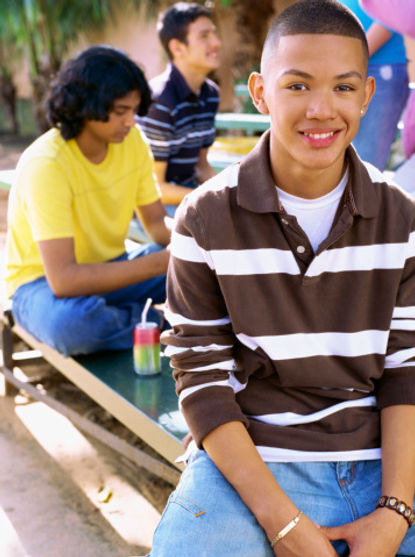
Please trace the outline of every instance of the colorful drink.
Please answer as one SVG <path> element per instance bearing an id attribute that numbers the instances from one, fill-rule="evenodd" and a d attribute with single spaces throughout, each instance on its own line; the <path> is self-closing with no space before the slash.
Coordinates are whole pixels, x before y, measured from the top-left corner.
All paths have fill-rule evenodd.
<path id="1" fill-rule="evenodd" d="M 134 369 L 137 374 L 142 375 L 155 375 L 161 371 L 160 360 L 160 330 L 157 324 L 153 322 L 148 322 L 144 323 L 139 323 L 134 330 L 134 344 L 133 349 Z"/>

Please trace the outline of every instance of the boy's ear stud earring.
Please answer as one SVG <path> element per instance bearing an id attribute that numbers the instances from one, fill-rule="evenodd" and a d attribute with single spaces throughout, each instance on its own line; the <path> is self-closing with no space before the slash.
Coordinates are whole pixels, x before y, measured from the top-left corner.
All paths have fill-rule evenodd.
<path id="1" fill-rule="evenodd" d="M 360 111 L 361 116 L 362 115 L 364 114 L 364 110 L 362 108 Z"/>

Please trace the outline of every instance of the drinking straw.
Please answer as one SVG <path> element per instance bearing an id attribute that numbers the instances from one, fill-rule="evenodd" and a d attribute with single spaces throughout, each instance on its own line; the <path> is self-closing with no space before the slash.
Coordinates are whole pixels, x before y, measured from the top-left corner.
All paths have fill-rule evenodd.
<path id="1" fill-rule="evenodd" d="M 146 301 L 144 308 L 141 315 L 141 327 L 143 327 L 144 329 L 146 322 L 147 314 L 152 302 L 152 298 L 148 298 Z"/>

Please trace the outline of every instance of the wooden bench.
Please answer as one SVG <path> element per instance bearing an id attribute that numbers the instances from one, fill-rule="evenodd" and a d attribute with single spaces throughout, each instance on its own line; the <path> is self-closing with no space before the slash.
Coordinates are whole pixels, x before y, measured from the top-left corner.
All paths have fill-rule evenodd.
<path id="1" fill-rule="evenodd" d="M 154 458 L 146 456 L 133 459 L 139 464 L 173 484 L 177 482 L 181 468 L 175 461 L 184 451 L 182 441 L 188 430 L 184 419 L 179 411 L 177 398 L 168 357 L 161 356 L 162 373 L 156 376 L 141 378 L 133 370 L 132 350 L 113 352 L 104 352 L 75 358 L 65 357 L 47 345 L 38 341 L 20 326 L 13 322 L 11 312 L 3 312 L 1 318 L 2 331 L 3 363 L 2 371 L 5 377 L 6 387 L 6 394 L 17 387 L 27 391 L 36 398 L 36 388 L 18 380 L 13 371 L 27 363 L 32 363 L 43 358 L 103 408 L 151 447 L 170 464 L 159 462 Z M 93 435 L 95 427 L 89 427 L 85 418 L 78 419 L 73 411 L 69 412 L 63 411 L 70 419 Z M 30 350 L 16 351 L 16 340 L 22 340 Z M 129 446 L 124 449 L 137 457 L 137 449 Z M 101 435 L 97 435 L 100 440 L 106 442 Z M 120 439 L 115 445 L 122 444 Z"/>

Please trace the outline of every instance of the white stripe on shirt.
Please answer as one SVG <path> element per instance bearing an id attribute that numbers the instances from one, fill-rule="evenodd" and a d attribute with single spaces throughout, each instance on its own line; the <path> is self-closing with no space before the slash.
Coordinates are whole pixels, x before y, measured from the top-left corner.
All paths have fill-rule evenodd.
<path id="1" fill-rule="evenodd" d="M 258 421 L 272 425 L 280 426 L 284 427 L 289 426 L 294 426 L 316 422 L 338 412 L 354 407 L 361 407 L 370 406 L 377 407 L 376 399 L 374 396 L 370 396 L 355 400 L 344 401 L 319 411 L 309 414 L 304 415 L 291 412 L 261 415 L 250 415 L 249 417 Z"/>
<path id="2" fill-rule="evenodd" d="M 403 330 L 414 331 L 415 329 L 415 319 L 392 319 L 390 329 L 393 330 Z"/>
<path id="3" fill-rule="evenodd" d="M 415 306 L 395 306 L 392 316 L 394 318 L 415 318 Z"/>
<path id="4" fill-rule="evenodd" d="M 398 367 L 406 361 L 410 359 L 415 357 L 415 348 L 407 348 L 409 349 L 400 350 L 386 356 L 385 364 L 385 368 L 394 367 Z M 413 362 L 408 365 L 415 365 L 415 362 Z"/>
<path id="5" fill-rule="evenodd" d="M 315 257 L 307 270 L 306 275 L 311 277 L 318 276 L 325 272 L 366 271 L 377 269 L 399 269 L 403 268 L 405 260 L 406 243 L 393 243 L 389 244 L 376 244 L 368 246 L 349 246 L 341 248 L 328 250 Z"/>
<path id="6" fill-rule="evenodd" d="M 222 318 L 209 320 L 195 320 L 191 319 L 179 314 L 171 312 L 166 306 L 165 311 L 165 315 L 166 319 L 172 327 L 179 325 L 191 325 L 203 327 L 208 326 L 219 326 L 231 323 L 230 322 L 230 318 L 227 316 Z"/>
<path id="7" fill-rule="evenodd" d="M 168 357 L 174 356 L 188 351 L 190 350 L 194 352 L 202 353 L 207 352 L 217 352 L 231 349 L 234 347 L 231 345 L 220 345 L 215 343 L 205 346 L 178 347 L 171 345 L 167 346 L 164 351 L 164 354 Z"/>
<path id="8" fill-rule="evenodd" d="M 314 333 L 302 333 L 254 337 L 240 333 L 235 336 L 246 346 L 254 350 L 261 347 L 271 360 L 284 360 L 306 358 L 317 356 L 335 356 L 354 357 L 372 354 L 385 354 L 389 335 L 389 331 L 373 330 L 365 330 L 352 333 L 336 332 Z"/>
<path id="9" fill-rule="evenodd" d="M 256 446 L 258 452 L 265 462 L 331 462 L 348 461 L 371 460 L 377 460 L 381 458 L 381 448 L 344 451 L 304 451 L 285 449 L 276 447 Z"/>

